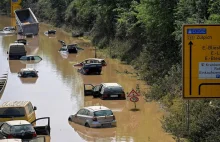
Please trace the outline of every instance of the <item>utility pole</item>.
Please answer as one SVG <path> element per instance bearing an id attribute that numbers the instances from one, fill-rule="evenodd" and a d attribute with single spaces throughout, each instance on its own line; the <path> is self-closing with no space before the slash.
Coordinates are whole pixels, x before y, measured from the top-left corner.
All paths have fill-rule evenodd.
<path id="1" fill-rule="evenodd" d="M 95 59 L 97 57 L 96 52 L 96 45 L 95 48 Z"/>
<path id="2" fill-rule="evenodd" d="M 189 100 L 187 100 L 187 109 L 186 107 L 187 111 L 186 114 L 187 112 L 186 118 L 187 116 L 187 125 L 188 137 L 190 135 L 190 131 L 189 122 L 190 124 L 189 119 L 190 119 L 189 112 Z"/>

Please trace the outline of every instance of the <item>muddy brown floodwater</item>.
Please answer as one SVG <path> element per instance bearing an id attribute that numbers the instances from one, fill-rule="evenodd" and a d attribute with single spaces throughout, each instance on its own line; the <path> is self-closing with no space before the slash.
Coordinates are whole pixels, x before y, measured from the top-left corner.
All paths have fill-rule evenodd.
<path id="1" fill-rule="evenodd" d="M 141 111 L 130 111 L 135 105 L 127 100 L 111 101 L 103 101 L 99 99 L 94 99 L 89 96 L 84 98 L 83 87 L 83 83 L 87 83 L 98 84 L 104 82 L 117 82 L 123 86 L 126 92 L 130 92 L 133 87 L 135 89 L 137 84 L 139 84 L 141 90 L 148 88 L 144 83 L 136 79 L 136 75 L 131 67 L 114 60 L 106 58 L 108 65 L 104 67 L 101 75 L 95 75 L 85 76 L 78 73 L 76 68 L 72 67 L 74 63 L 79 62 L 87 58 L 94 57 L 94 50 L 89 43 L 81 39 L 72 38 L 67 34 L 59 29 L 58 29 L 55 37 L 47 37 L 43 32 L 51 28 L 49 25 L 40 24 L 40 31 L 37 37 L 28 39 L 28 44 L 26 48 L 29 54 L 38 55 L 44 59 L 41 62 L 32 64 L 18 61 L 7 61 L 7 52 L 9 44 L 20 38 L 16 35 L 12 36 L 0 36 L 0 73 L 3 73 L 8 70 L 8 82 L 1 98 L 0 103 L 11 100 L 26 100 L 31 101 L 34 106 L 37 106 L 36 114 L 37 118 L 50 116 L 51 120 L 51 137 L 50 141 L 55 142 L 64 142 L 99 141 L 117 141 L 158 142 L 170 142 L 174 141 L 171 135 L 165 133 L 161 126 L 160 120 L 164 114 L 157 103 L 151 103 L 144 101 L 142 97 L 137 104 L 137 108 Z M 113 128 L 101 128 L 97 129 L 89 128 L 68 122 L 68 115 L 75 114 L 81 107 L 101 104 L 112 109 L 116 117 L 117 123 L 117 127 Z M 67 43 L 78 43 L 80 47 L 84 48 L 86 50 L 81 51 L 76 55 L 72 54 L 68 55 L 59 53 L 58 50 L 61 46 L 58 40 L 63 40 Z M 17 76 L 17 72 L 21 69 L 27 67 L 32 67 L 39 71 L 39 77 L 36 79 L 21 79 Z M 4 16 L 0 16 L 0 29 L 5 26 L 9 26 L 13 24 L 13 19 Z M 98 57 L 106 57 L 99 53 Z M 127 70 L 129 73 L 123 73 Z M 42 123 L 38 125 L 44 125 Z"/>

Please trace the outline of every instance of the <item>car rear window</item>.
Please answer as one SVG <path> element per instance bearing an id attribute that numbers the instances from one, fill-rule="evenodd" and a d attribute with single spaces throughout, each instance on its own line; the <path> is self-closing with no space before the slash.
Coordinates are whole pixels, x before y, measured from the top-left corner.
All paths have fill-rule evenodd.
<path id="1" fill-rule="evenodd" d="M 17 107 L 15 108 L 0 108 L 0 118 L 8 118 L 17 117 L 21 117 L 25 116 L 25 111 L 23 107 Z"/>
<path id="2" fill-rule="evenodd" d="M 16 125 L 12 127 L 12 132 L 15 133 L 19 133 L 23 131 L 27 132 L 27 131 L 31 132 L 29 131 L 33 132 L 34 130 L 33 126 L 30 124 L 26 124 L 24 125 Z"/>
<path id="3" fill-rule="evenodd" d="M 124 92 L 122 87 L 106 87 L 104 91 L 106 92 L 104 93 L 123 93 Z"/>
<path id="4" fill-rule="evenodd" d="M 101 111 L 96 111 L 94 112 L 94 116 L 106 116 L 113 115 L 113 112 L 110 110 L 99 110 Z"/>

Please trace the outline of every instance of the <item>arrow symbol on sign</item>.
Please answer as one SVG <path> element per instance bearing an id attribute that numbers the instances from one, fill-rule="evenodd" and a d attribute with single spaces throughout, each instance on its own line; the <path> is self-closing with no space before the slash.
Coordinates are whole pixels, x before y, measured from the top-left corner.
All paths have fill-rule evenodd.
<path id="1" fill-rule="evenodd" d="M 192 92 L 192 78 L 191 80 L 192 76 L 192 70 L 191 72 L 192 68 L 192 45 L 193 45 L 192 41 L 189 42 L 190 52 L 190 64 L 189 62 L 190 66 L 190 70 L 189 68 L 190 72 L 190 84 L 189 82 L 190 88 L 190 96 Z"/>

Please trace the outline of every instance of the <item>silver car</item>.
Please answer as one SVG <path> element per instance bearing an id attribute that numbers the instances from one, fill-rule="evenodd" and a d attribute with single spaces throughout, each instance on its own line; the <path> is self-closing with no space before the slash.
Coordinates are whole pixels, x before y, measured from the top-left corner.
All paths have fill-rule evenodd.
<path id="1" fill-rule="evenodd" d="M 75 115 L 71 115 L 68 120 L 79 124 L 88 127 L 107 127 L 116 126 L 116 121 L 112 111 L 108 108 L 104 106 L 88 106 L 90 107 L 85 107 L 79 110 Z"/>

